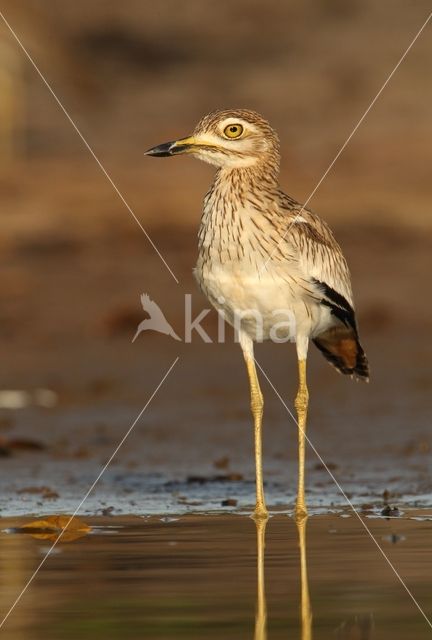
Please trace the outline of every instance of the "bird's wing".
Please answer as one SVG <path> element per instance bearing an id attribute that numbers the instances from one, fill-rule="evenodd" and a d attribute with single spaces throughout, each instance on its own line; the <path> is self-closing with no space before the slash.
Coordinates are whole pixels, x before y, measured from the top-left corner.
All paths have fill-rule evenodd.
<path id="1" fill-rule="evenodd" d="M 290 203 L 290 207 L 285 218 L 286 232 L 286 241 L 289 243 L 291 254 L 294 248 L 294 255 L 300 273 L 304 279 L 314 287 L 323 300 L 339 307 L 351 316 L 354 316 L 353 307 L 353 299 L 349 269 L 341 249 L 328 225 L 317 215 L 299 205 L 294 205 Z"/>
<path id="2" fill-rule="evenodd" d="M 299 274 L 304 280 L 312 296 L 318 299 L 321 305 L 326 305 L 339 323 L 313 337 L 313 341 L 331 364 L 344 374 L 349 374 L 359 379 L 368 380 L 369 374 L 368 361 L 360 343 L 354 309 L 349 269 L 341 249 L 327 224 L 316 215 L 289 201 L 285 224 L 287 246 L 286 253 L 296 261 Z"/>
<path id="3" fill-rule="evenodd" d="M 157 304 L 146 294 L 141 294 L 141 301 L 143 309 L 148 313 L 151 318 L 157 319 L 161 319 L 165 322 L 165 318 L 161 310 Z"/>

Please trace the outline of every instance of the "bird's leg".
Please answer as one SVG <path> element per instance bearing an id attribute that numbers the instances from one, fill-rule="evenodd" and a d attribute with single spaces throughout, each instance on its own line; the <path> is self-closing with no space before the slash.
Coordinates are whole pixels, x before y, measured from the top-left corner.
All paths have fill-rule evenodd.
<path id="1" fill-rule="evenodd" d="M 296 518 L 303 518 L 307 513 L 305 498 L 305 444 L 308 404 L 309 396 L 306 381 L 306 358 L 298 360 L 299 380 L 299 386 L 297 395 L 295 401 L 295 405 L 297 413 L 298 423 L 299 452 L 298 461 L 299 466 L 298 473 L 298 490 L 296 506 Z"/>
<path id="2" fill-rule="evenodd" d="M 262 459 L 262 428 L 263 402 L 263 398 L 258 379 L 256 369 L 252 348 L 245 349 L 242 345 L 250 383 L 251 406 L 254 422 L 255 453 L 256 475 L 256 505 L 254 515 L 257 518 L 268 518 L 268 512 L 265 503 L 263 484 Z"/>
<path id="3" fill-rule="evenodd" d="M 256 505 L 254 513 L 255 517 L 264 518 L 268 518 L 268 512 L 265 503 L 263 483 L 262 456 L 262 428 L 263 404 L 263 398 L 256 371 L 255 362 L 253 358 L 247 357 L 246 362 L 249 377 L 251 397 L 251 406 L 254 422 L 255 456 L 256 472 Z"/>

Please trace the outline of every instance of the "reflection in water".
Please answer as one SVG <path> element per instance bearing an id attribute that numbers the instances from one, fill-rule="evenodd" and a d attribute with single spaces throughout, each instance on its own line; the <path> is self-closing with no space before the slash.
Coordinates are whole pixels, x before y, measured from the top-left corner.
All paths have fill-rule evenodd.
<path id="1" fill-rule="evenodd" d="M 303 516 L 295 519 L 297 529 L 300 558 L 300 612 L 301 640 L 312 640 L 312 610 L 310 597 L 307 564 L 307 540 L 306 536 L 307 516 Z M 257 539 L 257 595 L 254 640 L 267 640 L 267 609 L 265 589 L 265 538 L 268 519 L 255 519 Z M 344 621 L 335 629 L 336 637 L 341 640 L 372 640 L 374 626 L 372 613 L 353 617 Z"/>
<path id="2" fill-rule="evenodd" d="M 344 622 L 337 628 L 336 633 L 337 640 L 371 640 L 374 626 L 372 613 L 360 616 L 357 616 L 350 620 Z"/>
<path id="3" fill-rule="evenodd" d="M 307 525 L 307 517 L 296 519 L 299 540 L 300 556 L 301 593 L 301 607 L 300 605 L 301 616 L 302 640 L 312 640 L 312 612 L 310 600 L 308 579 L 307 566 L 306 523 Z"/>
<path id="4" fill-rule="evenodd" d="M 430 640 L 430 630 L 391 572 L 383 570 L 369 539 L 354 521 L 333 514 L 313 517 L 296 523 L 285 515 L 274 515 L 269 522 L 261 521 L 253 524 L 250 519 L 225 515 L 141 520 L 134 517 L 88 519 L 92 534 L 58 547 L 6 623 L 0 640 L 58 640 L 62 638 L 88 640 L 159 638 L 166 640 L 230 640 L 247 637 L 257 640 L 311 640 L 316 637 L 338 640 L 366 640 L 388 638 L 395 640 Z M 23 530 L 29 519 L 0 519 L 0 614 L 5 614 L 51 545 L 49 541 L 11 532 Z M 405 542 L 391 549 L 420 602 L 431 608 L 430 580 L 432 521 L 398 520 L 398 535 L 404 536 Z M 389 532 L 389 523 L 378 518 L 374 523 L 374 534 L 382 541 Z M 256 597 L 256 613 L 253 621 L 250 608 Z"/>
<path id="5" fill-rule="evenodd" d="M 265 532 L 268 519 L 257 518 L 255 519 L 257 535 L 257 599 L 255 623 L 255 631 L 254 640 L 266 640 L 267 636 L 267 612 L 265 590 Z"/>
<path id="6" fill-rule="evenodd" d="M 257 538 L 257 597 L 254 640 L 267 640 L 267 611 L 265 589 L 265 536 L 268 519 L 255 519 Z M 306 533 L 307 516 L 296 519 L 300 553 L 300 568 L 301 590 L 300 614 L 301 626 L 301 640 L 312 640 L 312 612 L 310 600 L 307 567 L 307 556 Z"/>

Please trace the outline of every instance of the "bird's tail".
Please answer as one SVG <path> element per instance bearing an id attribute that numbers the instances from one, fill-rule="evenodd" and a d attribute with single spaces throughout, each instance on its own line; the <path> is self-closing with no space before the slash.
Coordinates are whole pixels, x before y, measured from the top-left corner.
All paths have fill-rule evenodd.
<path id="1" fill-rule="evenodd" d="M 326 358 L 339 372 L 367 382 L 369 379 L 369 367 L 367 358 L 359 341 L 357 332 L 352 328 L 341 325 L 332 327 L 314 338 L 313 342 Z"/>

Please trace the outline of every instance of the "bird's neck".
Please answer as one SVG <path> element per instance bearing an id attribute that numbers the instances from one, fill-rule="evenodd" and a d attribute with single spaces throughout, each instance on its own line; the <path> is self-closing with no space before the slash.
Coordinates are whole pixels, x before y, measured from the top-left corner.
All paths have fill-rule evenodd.
<path id="1" fill-rule="evenodd" d="M 199 250 L 204 256 L 221 261 L 230 261 L 233 257 L 238 260 L 238 247 L 232 242 L 233 238 L 243 238 L 242 243 L 250 231 L 249 219 L 262 218 L 262 212 L 274 208 L 279 189 L 276 167 L 273 171 L 269 166 L 256 165 L 247 167 L 227 168 L 219 169 L 204 202 L 204 209 L 199 232 Z"/>
<path id="2" fill-rule="evenodd" d="M 220 168 L 217 172 L 213 183 L 206 197 L 205 208 L 213 216 L 223 216 L 230 212 L 234 213 L 246 209 L 250 209 L 249 203 L 260 202 L 263 206 L 266 201 L 271 201 L 275 199 L 275 193 L 279 190 L 278 177 L 278 168 L 268 164 L 261 163 L 252 166 L 231 168 Z"/>
<path id="3" fill-rule="evenodd" d="M 213 186 L 214 189 L 230 190 L 233 198 L 237 195 L 244 195 L 248 192 L 253 192 L 259 189 L 273 189 L 278 187 L 278 179 L 279 167 L 277 163 L 271 161 L 271 159 L 266 160 L 250 166 L 220 168 L 216 174 Z"/>

